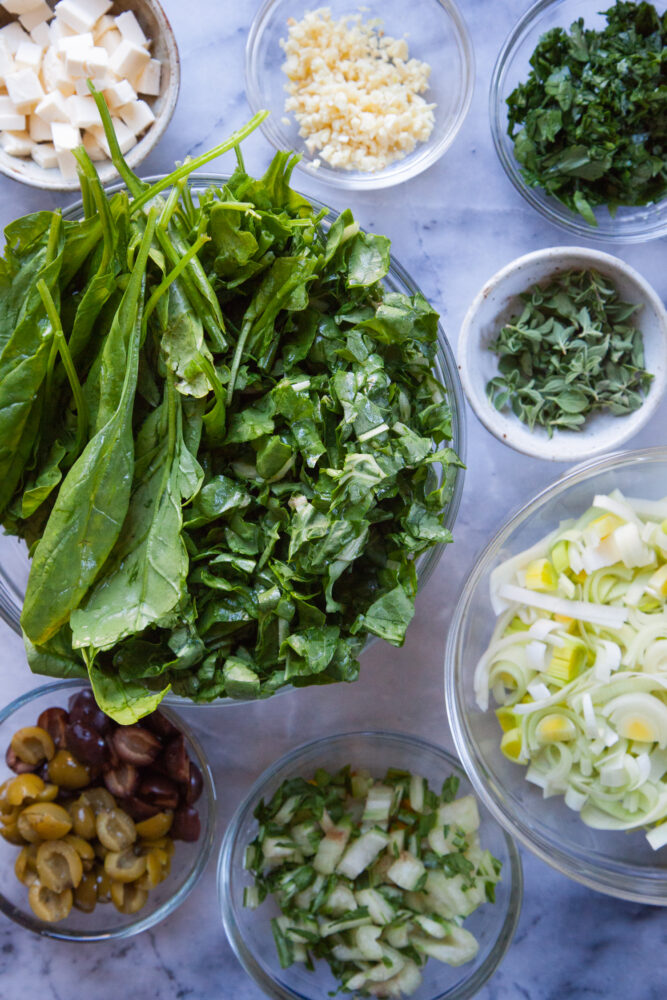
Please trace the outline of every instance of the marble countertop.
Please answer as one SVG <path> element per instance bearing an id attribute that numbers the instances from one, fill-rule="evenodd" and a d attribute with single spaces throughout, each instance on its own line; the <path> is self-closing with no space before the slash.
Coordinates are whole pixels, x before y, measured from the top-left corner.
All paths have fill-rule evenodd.
<path id="1" fill-rule="evenodd" d="M 246 789 L 268 764 L 300 742 L 331 732 L 364 727 L 391 728 L 416 733 L 452 749 L 442 695 L 442 664 L 447 625 L 458 594 L 480 548 L 511 511 L 564 472 L 564 467 L 520 456 L 496 441 L 468 410 L 468 473 L 454 540 L 420 597 L 404 649 L 398 650 L 378 641 L 363 657 L 361 679 L 352 686 L 306 689 L 257 706 L 186 712 L 207 748 L 217 780 L 220 804 L 218 838 Z M 296 171 L 295 185 L 338 208 L 352 207 L 363 228 L 390 235 L 394 253 L 439 310 L 453 347 L 467 306 L 483 282 L 501 266 L 531 249 L 568 244 L 568 235 L 545 222 L 524 203 L 504 175 L 492 147 L 487 114 L 488 83 L 499 45 L 527 4 L 527 0 L 459 0 L 476 48 L 477 76 L 473 104 L 459 136 L 444 158 L 427 172 L 399 188 L 352 196 L 328 189 Z M 607 1000 L 656 1000 L 665 996 L 665 913 L 660 909 L 612 900 L 573 883 L 522 850 L 525 875 L 524 904 L 516 937 L 500 969 L 479 994 L 480 1000 L 558 1000 L 603 997 Z M 40 997 L 67 1000 L 153 997 L 157 1000 L 260 1000 L 262 994 L 241 968 L 225 939 L 217 907 L 214 854 L 202 881 L 180 909 L 152 931 L 122 943 L 79 946 L 39 939 L 0 916 L 0 1000 Z M 245 36 L 259 0 L 162 0 L 177 37 L 182 63 L 182 87 L 175 115 L 161 143 L 142 167 L 146 174 L 166 171 L 175 161 L 210 148 L 250 116 L 242 85 Z M 20 640 L 0 623 L 3 704 L 42 681 L 29 674 Z M 32 190 L 0 177 L 0 225 L 19 215 L 73 200 Z M 636 267 L 666 299 L 665 241 L 611 250 Z M 272 151 L 262 134 L 255 134 L 243 148 L 250 172 L 263 172 Z M 664 443 L 667 399 L 649 426 L 631 441 L 633 447 Z"/>

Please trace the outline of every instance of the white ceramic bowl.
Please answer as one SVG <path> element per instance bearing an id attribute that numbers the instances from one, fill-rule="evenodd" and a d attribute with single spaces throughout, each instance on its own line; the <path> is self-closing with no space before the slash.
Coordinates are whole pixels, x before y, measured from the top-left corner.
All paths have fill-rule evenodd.
<path id="1" fill-rule="evenodd" d="M 116 15 L 129 10 L 133 12 L 147 37 L 152 40 L 151 53 L 153 57 L 159 59 L 162 66 L 159 96 L 146 98 L 154 113 L 156 119 L 131 150 L 124 157 L 133 171 L 147 156 L 160 139 L 169 124 L 175 108 L 180 86 L 180 63 L 177 45 L 170 23 L 158 0 L 115 0 L 109 14 Z M 34 187 L 52 190 L 79 191 L 79 178 L 65 179 L 58 168 L 45 169 L 38 166 L 32 159 L 10 156 L 0 148 L 0 172 L 13 179 Z M 110 160 L 104 160 L 95 164 L 102 183 L 107 184 L 118 176 Z M 0 7 L 0 27 L 16 20 L 15 16 Z M 54 7 L 56 0 L 48 0 L 49 6 Z"/>
<path id="2" fill-rule="evenodd" d="M 553 461 L 577 462 L 618 447 L 639 431 L 653 415 L 665 390 L 667 375 L 667 312 L 657 293 L 637 271 L 618 258 L 600 251 L 578 247 L 557 247 L 540 250 L 520 257 L 508 264 L 487 281 L 473 301 L 464 319 L 459 338 L 458 356 L 461 379 L 467 398 L 480 421 L 502 442 L 527 455 Z M 634 319 L 643 332 L 646 369 L 654 376 L 641 408 L 626 416 L 615 416 L 601 411 L 591 415 L 580 431 L 556 430 L 550 439 L 545 429 L 536 426 L 532 431 L 509 410 L 499 412 L 486 396 L 486 385 L 498 372 L 498 358 L 489 348 L 505 323 L 523 308 L 518 296 L 536 284 L 544 282 L 569 269 L 593 269 L 612 279 L 623 300 L 640 303 L 642 307 Z"/>

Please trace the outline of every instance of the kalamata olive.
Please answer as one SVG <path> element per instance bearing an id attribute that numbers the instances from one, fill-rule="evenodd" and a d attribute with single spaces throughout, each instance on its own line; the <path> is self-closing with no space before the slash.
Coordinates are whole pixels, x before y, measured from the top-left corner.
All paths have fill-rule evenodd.
<path id="1" fill-rule="evenodd" d="M 148 819 L 156 815 L 161 811 L 160 807 L 147 802 L 135 796 L 130 797 L 119 800 L 119 806 L 132 817 L 135 822 L 140 822 Z"/>
<path id="2" fill-rule="evenodd" d="M 17 774 L 21 774 L 35 771 L 39 768 L 36 766 L 20 760 L 12 746 L 10 745 L 7 749 L 5 758 L 7 766 Z"/>
<path id="3" fill-rule="evenodd" d="M 135 725 L 136 726 L 120 726 L 113 734 L 113 745 L 119 758 L 123 761 L 140 767 L 149 765 L 154 762 L 161 750 L 161 744 L 156 735 L 148 730 Z"/>
<path id="4" fill-rule="evenodd" d="M 194 762 L 190 760 L 189 778 L 185 793 L 185 804 L 191 805 L 198 800 L 202 792 L 203 786 L 203 778 L 200 770 Z"/>
<path id="5" fill-rule="evenodd" d="M 66 747 L 65 736 L 66 729 L 69 721 L 69 716 L 66 710 L 60 707 L 51 707 L 43 711 L 40 715 L 37 721 L 37 726 L 48 732 L 52 739 L 56 748 Z"/>
<path id="6" fill-rule="evenodd" d="M 181 840 L 189 842 L 194 842 L 200 837 L 201 825 L 198 813 L 194 807 L 190 806 L 185 806 L 176 810 L 170 831 L 170 836 L 175 840 Z"/>
<path id="7" fill-rule="evenodd" d="M 100 765 L 107 759 L 107 747 L 105 737 L 78 718 L 68 725 L 66 735 L 66 746 L 79 761 L 87 765 Z"/>
<path id="8" fill-rule="evenodd" d="M 189 780 L 189 760 L 183 736 L 179 735 L 170 741 L 163 752 L 162 760 L 166 774 L 175 781 L 181 784 L 186 784 Z"/>
<path id="9" fill-rule="evenodd" d="M 134 765 L 127 763 L 120 763 L 117 767 L 107 770 L 104 774 L 104 783 L 111 794 L 116 798 L 126 798 L 133 795 L 136 791 L 139 784 L 140 777 L 139 772 Z"/>
<path id="10" fill-rule="evenodd" d="M 155 710 L 154 712 L 143 718 L 142 723 L 163 739 L 169 739 L 179 734 L 178 729 L 170 722 L 162 712 Z"/>
<path id="11" fill-rule="evenodd" d="M 111 731 L 114 722 L 97 706 L 92 690 L 84 689 L 71 697 L 69 701 L 69 710 L 70 722 L 78 720 L 103 735 Z"/>
<path id="12" fill-rule="evenodd" d="M 177 785 L 169 778 L 159 774 L 151 773 L 142 779 L 139 789 L 139 797 L 163 809 L 175 809 L 179 801 L 179 791 Z"/>

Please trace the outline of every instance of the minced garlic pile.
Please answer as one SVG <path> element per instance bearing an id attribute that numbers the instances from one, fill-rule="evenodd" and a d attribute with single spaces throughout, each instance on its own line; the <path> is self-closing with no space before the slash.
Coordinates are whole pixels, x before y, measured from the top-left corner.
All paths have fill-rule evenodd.
<path id="1" fill-rule="evenodd" d="M 418 95 L 427 89 L 430 65 L 410 57 L 406 41 L 384 36 L 378 19 L 364 23 L 360 15 L 350 15 L 333 21 L 328 7 L 306 13 L 302 21 L 289 20 L 288 40 L 280 40 L 287 58 L 282 68 L 289 78 L 285 110 L 293 112 L 308 150 L 336 168 L 369 172 L 379 171 L 412 151 L 418 143 L 428 140 L 434 124 L 433 106 Z"/>

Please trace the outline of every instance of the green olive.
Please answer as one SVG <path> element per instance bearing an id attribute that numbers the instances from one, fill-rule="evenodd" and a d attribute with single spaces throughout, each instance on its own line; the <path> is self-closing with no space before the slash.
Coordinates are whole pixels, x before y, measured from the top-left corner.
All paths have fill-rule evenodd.
<path id="1" fill-rule="evenodd" d="M 10 804 L 8 800 L 8 793 L 14 779 L 10 778 L 0 785 L 0 815 L 4 815 L 11 812 L 13 807 Z"/>
<path id="2" fill-rule="evenodd" d="M 18 730 L 11 739 L 11 747 L 20 761 L 32 765 L 37 765 L 46 760 L 50 761 L 53 757 L 55 752 L 55 746 L 52 738 L 47 731 L 37 726 L 30 726 Z"/>
<path id="3" fill-rule="evenodd" d="M 37 848 L 37 844 L 30 844 L 22 849 L 17 858 L 14 866 L 16 877 L 25 885 L 30 886 L 38 877 L 36 864 Z"/>
<path id="4" fill-rule="evenodd" d="M 119 911 L 124 914 L 134 914 L 144 906 L 148 898 L 148 894 L 146 890 L 141 888 L 136 885 L 131 885 L 121 881 L 113 881 L 111 887 L 111 900 Z"/>
<path id="5" fill-rule="evenodd" d="M 107 812 L 100 812 L 96 819 L 97 836 L 101 843 L 111 851 L 120 852 L 131 846 L 135 841 L 137 834 L 134 822 L 129 815 L 120 809 L 114 809 Z"/>
<path id="6" fill-rule="evenodd" d="M 0 835 L 8 842 L 17 846 L 22 846 L 26 844 L 27 840 L 22 834 L 18 826 L 18 818 L 9 822 L 5 821 L 4 825 L 0 829 Z M 40 838 L 36 837 L 33 839 L 37 840 Z"/>
<path id="7" fill-rule="evenodd" d="M 60 748 L 49 762 L 48 771 L 50 780 L 60 787 L 72 790 L 81 789 L 88 785 L 90 781 L 89 770 L 83 765 L 68 751 Z"/>
<path id="8" fill-rule="evenodd" d="M 108 790 L 102 787 L 87 788 L 81 795 L 78 801 L 85 803 L 91 808 L 96 817 L 102 811 L 116 808 L 116 801 Z"/>
<path id="9" fill-rule="evenodd" d="M 132 882 L 144 874 L 146 867 L 146 860 L 144 856 L 135 854 L 133 849 L 129 848 L 119 852 L 109 851 L 106 856 L 104 862 L 105 871 L 113 880 L 121 882 Z"/>
<path id="10" fill-rule="evenodd" d="M 63 838 L 62 842 L 71 845 L 79 856 L 83 864 L 84 870 L 88 870 L 93 866 L 95 859 L 95 852 L 92 844 L 83 838 L 75 834 L 70 833 Z"/>
<path id="11" fill-rule="evenodd" d="M 15 806 L 19 806 L 28 800 L 36 800 L 46 787 L 44 781 L 37 775 L 30 772 L 26 772 L 13 779 L 7 793 L 7 800 L 10 805 Z"/>
<path id="12" fill-rule="evenodd" d="M 153 840 L 164 837 L 168 833 L 173 821 L 173 812 L 169 810 L 160 812 L 153 816 L 136 824 L 136 833 L 142 838 Z"/>
<path id="13" fill-rule="evenodd" d="M 67 807 L 72 820 L 72 827 L 75 834 L 80 837 L 86 840 L 92 840 L 96 834 L 95 814 L 91 806 L 81 797 Z"/>
<path id="14" fill-rule="evenodd" d="M 30 907 L 38 918 L 47 922 L 56 922 L 66 918 L 70 913 L 73 902 L 73 897 L 71 889 L 67 889 L 60 893 L 56 893 L 44 886 L 38 880 L 33 882 L 29 889 L 28 897 Z"/>
<path id="15" fill-rule="evenodd" d="M 75 907 L 80 910 L 87 913 L 93 912 L 98 901 L 97 880 L 96 875 L 92 872 L 86 872 L 81 881 L 74 891 L 74 898 L 73 902 Z"/>
<path id="16" fill-rule="evenodd" d="M 83 870 L 81 858 L 73 846 L 62 840 L 53 840 L 42 843 L 38 848 L 36 861 L 39 878 L 42 885 L 56 893 L 61 893 L 65 890 L 78 887 L 83 875 Z"/>
<path id="17" fill-rule="evenodd" d="M 95 872 L 96 877 L 97 895 L 97 901 L 101 904 L 109 903 L 111 900 L 111 892 L 112 880 L 102 865 L 98 865 Z"/>
<path id="18" fill-rule="evenodd" d="M 51 802 L 44 803 L 33 803 L 23 809 L 17 823 L 19 833 L 28 841 L 33 843 L 37 840 L 58 840 L 70 832 L 72 824 L 68 813 L 62 806 Z"/>

